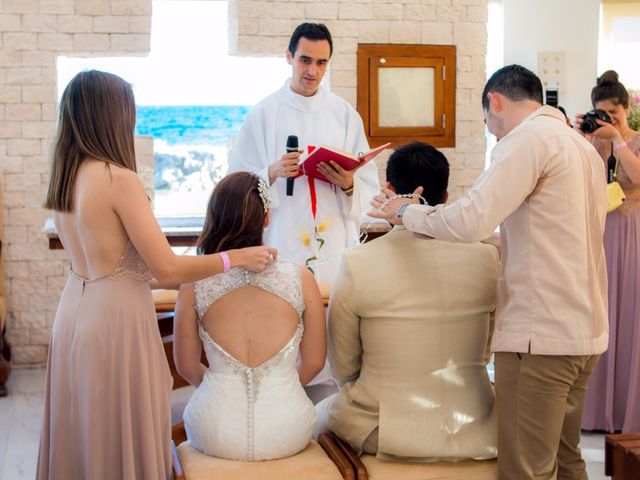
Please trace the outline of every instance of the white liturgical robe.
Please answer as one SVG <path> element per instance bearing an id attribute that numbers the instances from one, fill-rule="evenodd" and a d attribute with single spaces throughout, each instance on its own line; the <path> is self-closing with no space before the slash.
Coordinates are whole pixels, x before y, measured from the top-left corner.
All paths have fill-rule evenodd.
<path id="1" fill-rule="evenodd" d="M 346 196 L 339 187 L 320 180 L 314 180 L 317 207 L 315 220 L 312 211 L 309 178 L 304 175 L 295 179 L 293 196 L 286 196 L 286 179 L 278 177 L 270 188 L 272 205 L 271 222 L 265 233 L 265 244 L 278 248 L 278 258 L 311 267 L 320 283 L 332 283 L 340 263 L 342 253 L 358 241 L 360 216 L 369 210 L 369 200 L 380 189 L 376 164 L 372 161 L 359 168 L 354 176 L 353 196 Z M 359 153 L 369 149 L 360 116 L 345 100 L 321 87 L 315 95 L 307 97 L 294 93 L 288 79 L 283 87 L 264 99 L 254 107 L 245 120 L 229 159 L 229 172 L 248 171 L 258 174 L 268 183 L 268 166 L 279 160 L 284 153 L 288 135 L 298 136 L 300 149 L 304 151 L 302 159 L 306 156 L 308 145 L 323 145 L 346 152 Z"/>

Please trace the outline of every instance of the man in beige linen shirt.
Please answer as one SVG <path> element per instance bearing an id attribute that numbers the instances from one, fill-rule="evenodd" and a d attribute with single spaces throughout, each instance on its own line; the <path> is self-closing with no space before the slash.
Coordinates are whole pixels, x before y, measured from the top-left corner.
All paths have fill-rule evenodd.
<path id="1" fill-rule="evenodd" d="M 358 450 L 385 458 L 426 461 L 495 457 L 497 448 L 494 395 L 486 369 L 491 322 L 495 308 L 496 287 L 499 268 L 497 248 L 483 244 L 463 244 L 430 239 L 398 226 L 382 237 L 345 253 L 331 297 L 329 309 L 329 357 L 334 375 L 341 386 L 340 392 L 317 405 L 319 430 L 329 428 Z M 389 157 L 386 179 L 396 192 L 410 194 L 421 184 L 426 188 L 424 196 L 433 205 L 445 202 L 449 168 L 445 156 L 432 146 L 417 142 L 399 148 Z"/>
<path id="2" fill-rule="evenodd" d="M 542 105 L 542 86 L 536 75 L 521 66 L 511 65 L 498 70 L 488 81 L 483 92 L 482 103 L 487 127 L 499 140 L 492 153 L 491 164 L 464 197 L 454 203 L 434 207 L 410 205 L 403 199 L 386 200 L 394 194 L 386 190 L 372 201 L 375 211 L 370 214 L 439 239 L 463 242 L 476 241 L 487 237 L 500 225 L 502 260 L 492 351 L 496 352 L 496 403 L 498 411 L 498 466 L 500 479 L 587 479 L 578 444 L 586 384 L 599 355 L 606 349 L 608 341 L 606 271 L 602 241 L 606 209 L 606 183 L 602 161 L 589 143 L 567 126 L 561 111 Z"/>

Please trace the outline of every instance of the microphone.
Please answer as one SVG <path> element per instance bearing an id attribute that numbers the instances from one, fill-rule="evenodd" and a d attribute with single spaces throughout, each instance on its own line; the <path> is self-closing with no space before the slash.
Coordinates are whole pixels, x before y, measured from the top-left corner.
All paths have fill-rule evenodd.
<path id="1" fill-rule="evenodd" d="M 286 146 L 286 152 L 288 153 L 293 152 L 297 152 L 299 144 L 298 143 L 298 137 L 295 135 L 289 135 L 287 139 Z M 293 196 L 293 192 L 295 177 L 287 177 L 286 182 L 286 196 Z"/>

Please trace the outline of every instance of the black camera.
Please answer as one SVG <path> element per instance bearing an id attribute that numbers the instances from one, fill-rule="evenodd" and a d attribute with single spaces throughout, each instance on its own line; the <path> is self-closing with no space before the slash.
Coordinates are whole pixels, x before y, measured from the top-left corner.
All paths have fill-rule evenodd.
<path id="1" fill-rule="evenodd" d="M 603 110 L 599 109 L 595 109 L 586 113 L 583 118 L 579 128 L 582 132 L 587 133 L 591 133 L 602 126 L 595 121 L 598 119 L 605 122 L 610 123 L 612 122 L 610 116 Z"/>

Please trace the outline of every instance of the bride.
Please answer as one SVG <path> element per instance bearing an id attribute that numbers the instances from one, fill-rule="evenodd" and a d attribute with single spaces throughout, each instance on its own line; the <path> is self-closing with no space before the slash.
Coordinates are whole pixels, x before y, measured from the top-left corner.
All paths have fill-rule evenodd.
<path id="1" fill-rule="evenodd" d="M 316 418 L 313 406 L 302 387 L 322 369 L 326 354 L 326 339 L 324 313 L 321 296 L 313 275 L 303 267 L 285 261 L 276 261 L 259 274 L 238 268 L 226 268 L 225 272 L 182 287 L 177 300 L 174 331 L 174 356 L 178 372 L 197 388 L 183 413 L 188 440 L 197 449 L 207 454 L 222 458 L 253 461 L 288 457 L 304 449 L 310 441 Z M 262 234 L 269 221 L 269 202 L 267 186 L 259 176 L 245 172 L 237 172 L 222 179 L 215 189 L 209 202 L 204 228 L 198 243 L 199 254 L 206 254 L 262 244 Z M 209 368 L 201 363 L 201 352 L 204 345 Z"/>

